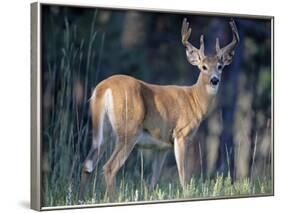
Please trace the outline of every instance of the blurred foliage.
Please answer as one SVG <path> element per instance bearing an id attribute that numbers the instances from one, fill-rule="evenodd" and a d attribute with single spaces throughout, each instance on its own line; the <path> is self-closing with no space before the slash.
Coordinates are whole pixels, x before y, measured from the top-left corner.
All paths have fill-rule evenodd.
<path id="1" fill-rule="evenodd" d="M 196 82 L 199 73 L 198 69 L 187 62 L 180 32 L 182 20 L 186 16 L 193 29 L 190 40 L 198 48 L 200 34 L 205 34 L 206 54 L 213 54 L 215 50 L 215 38 L 219 36 L 222 47 L 232 40 L 228 22 L 231 17 L 182 14 L 125 10 L 94 9 L 81 7 L 43 5 L 42 10 L 42 87 L 43 95 L 42 111 L 43 125 L 42 152 L 43 192 L 44 206 L 75 204 L 77 200 L 77 194 L 80 178 L 81 165 L 91 145 L 91 125 L 88 107 L 88 101 L 95 86 L 104 79 L 114 74 L 127 74 L 150 83 L 164 84 L 190 85 Z M 243 18 L 235 18 L 241 40 L 232 64 L 225 68 L 216 107 L 207 119 L 203 122 L 195 139 L 201 143 L 195 143 L 189 152 L 190 176 L 194 176 L 189 185 L 189 195 L 181 194 L 179 187 L 172 190 L 161 182 L 157 190 L 145 195 L 151 171 L 149 158 L 152 154 L 148 150 L 142 153 L 146 159 L 143 166 L 144 179 L 140 179 L 140 152 L 136 149 L 119 173 L 120 197 L 129 192 L 130 195 L 120 198 L 120 201 L 147 199 L 145 200 L 248 194 L 271 192 L 271 90 L 271 25 L 270 20 Z M 102 181 L 100 165 L 93 175 L 94 186 L 89 190 L 94 203 L 101 202 L 103 196 L 94 194 L 103 192 L 104 188 L 96 181 Z M 173 155 L 171 152 L 164 169 L 162 179 L 173 184 L 177 174 Z M 228 176 L 216 175 L 225 171 L 232 174 L 231 178 L 239 179 L 233 185 Z M 229 160 L 223 156 L 227 146 L 233 166 L 225 165 Z M 103 161 L 109 156 L 113 147 L 109 147 Z M 203 155 L 198 157 L 201 150 Z M 202 188 L 202 184 L 207 186 Z"/>

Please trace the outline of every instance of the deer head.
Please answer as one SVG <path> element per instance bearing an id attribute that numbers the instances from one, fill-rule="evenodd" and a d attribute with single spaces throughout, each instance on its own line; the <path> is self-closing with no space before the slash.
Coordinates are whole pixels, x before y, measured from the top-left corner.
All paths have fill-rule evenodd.
<path id="1" fill-rule="evenodd" d="M 228 65 L 232 62 L 232 58 L 234 55 L 234 50 L 236 45 L 239 41 L 239 37 L 237 29 L 234 20 L 230 20 L 230 25 L 232 30 L 233 38 L 229 44 L 222 48 L 220 48 L 219 41 L 216 37 L 216 54 L 211 56 L 206 56 L 204 53 L 204 37 L 205 36 L 201 35 L 200 40 L 200 48 L 198 49 L 191 44 L 188 40 L 190 36 L 191 32 L 191 28 L 190 28 L 188 23 L 185 18 L 182 24 L 182 42 L 186 49 L 186 55 L 188 60 L 192 65 L 197 66 L 203 75 L 203 81 L 206 87 L 208 93 L 212 94 L 216 94 L 218 89 L 219 84 L 221 79 L 221 74 L 224 66 Z"/>

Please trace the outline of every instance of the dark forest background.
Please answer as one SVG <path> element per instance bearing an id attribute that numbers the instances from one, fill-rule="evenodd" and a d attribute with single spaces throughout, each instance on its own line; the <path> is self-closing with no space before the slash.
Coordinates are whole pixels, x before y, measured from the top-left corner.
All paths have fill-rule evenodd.
<path id="1" fill-rule="evenodd" d="M 190 39 L 194 46 L 199 47 L 200 34 L 205 34 L 205 54 L 215 54 L 215 38 L 219 37 L 221 46 L 228 44 L 232 38 L 231 30 L 229 24 L 230 18 L 234 18 L 239 31 L 240 39 L 232 64 L 224 69 L 216 103 L 207 119 L 203 121 L 189 151 L 189 177 L 214 178 L 219 174 L 228 175 L 234 180 L 247 178 L 251 181 L 257 178 L 271 178 L 272 141 L 271 128 L 272 119 L 271 100 L 271 21 L 267 19 L 203 15 L 196 15 L 177 13 L 147 12 L 143 11 L 99 9 L 44 5 L 42 9 L 42 95 L 43 99 L 42 110 L 43 126 L 42 150 L 43 156 L 42 162 L 44 203 L 50 205 L 65 203 L 52 200 L 54 195 L 60 196 L 68 204 L 73 204 L 72 199 L 78 189 L 81 167 L 91 144 L 91 126 L 88 101 L 95 86 L 102 80 L 114 74 L 126 74 L 154 84 L 164 84 L 191 85 L 195 83 L 200 71 L 188 63 L 185 54 L 185 49 L 181 42 L 181 26 L 183 18 L 187 18 L 193 28 Z M 154 151 L 134 150 L 120 173 L 123 177 L 129 174 L 134 177 L 140 176 L 149 177 L 151 170 L 150 157 Z M 178 179 L 173 152 L 171 152 L 163 169 L 162 181 Z M 99 169 L 92 180 L 96 183 L 99 179 Z M 106 156 L 110 155 L 110 149 Z"/>

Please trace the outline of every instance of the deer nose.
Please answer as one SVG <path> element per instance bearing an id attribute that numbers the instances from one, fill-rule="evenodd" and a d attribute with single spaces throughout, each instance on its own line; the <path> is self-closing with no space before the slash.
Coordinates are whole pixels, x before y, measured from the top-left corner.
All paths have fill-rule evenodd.
<path id="1" fill-rule="evenodd" d="M 219 79 L 216 77 L 212 77 L 210 81 L 212 85 L 217 85 L 219 83 Z"/>

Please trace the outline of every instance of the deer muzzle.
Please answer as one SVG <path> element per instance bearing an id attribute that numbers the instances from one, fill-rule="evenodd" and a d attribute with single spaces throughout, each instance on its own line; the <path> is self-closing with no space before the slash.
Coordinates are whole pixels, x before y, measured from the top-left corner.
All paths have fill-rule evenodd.
<path id="1" fill-rule="evenodd" d="M 219 81 L 220 81 L 218 77 L 217 76 L 213 76 L 213 78 L 212 76 L 210 82 L 212 86 L 214 86 L 218 85 Z"/>

